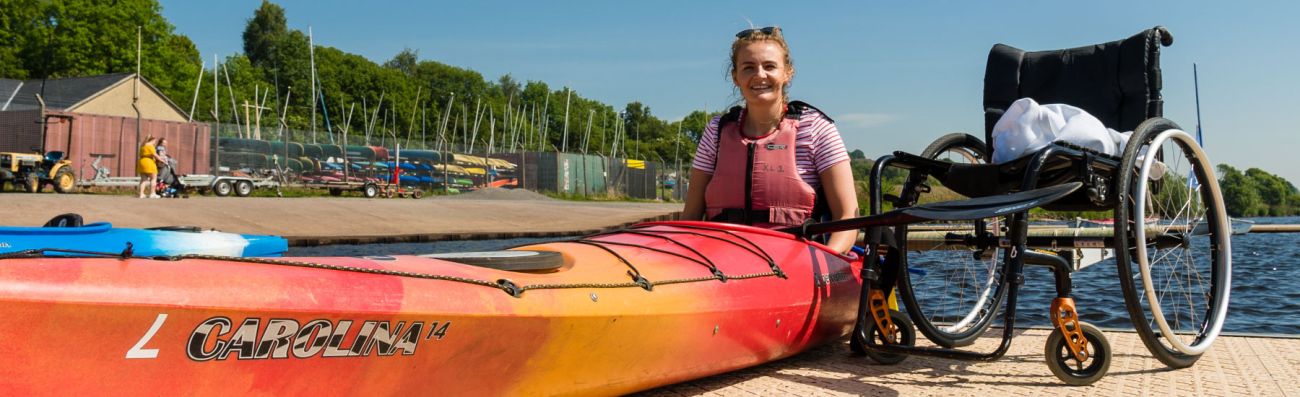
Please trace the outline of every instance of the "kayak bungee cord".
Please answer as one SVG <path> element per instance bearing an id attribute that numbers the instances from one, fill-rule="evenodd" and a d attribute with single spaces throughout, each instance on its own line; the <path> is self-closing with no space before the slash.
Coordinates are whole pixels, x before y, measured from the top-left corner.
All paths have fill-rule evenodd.
<path id="1" fill-rule="evenodd" d="M 673 256 L 697 263 L 709 269 L 712 274 L 723 282 L 726 282 L 727 276 L 719 270 L 716 266 L 706 259 L 703 261 L 680 254 L 660 249 L 629 243 L 595 240 L 584 238 L 578 241 L 587 243 L 602 244 L 631 247 L 647 250 Z"/>
<path id="2" fill-rule="evenodd" d="M 522 297 L 523 292 L 531 290 L 590 288 L 602 289 L 621 288 L 641 288 L 651 292 L 654 286 L 719 280 L 724 283 L 729 280 L 768 277 L 787 278 L 769 254 L 752 241 L 726 230 L 698 226 L 671 225 L 678 228 L 713 231 L 726 234 L 755 248 L 751 249 L 736 241 L 689 231 L 665 230 L 650 230 L 645 225 L 592 235 L 568 241 L 557 241 L 557 243 L 570 243 L 594 246 L 608 252 L 629 268 L 628 275 L 632 278 L 632 282 L 606 283 L 567 283 L 519 285 L 506 278 L 493 281 L 463 277 L 394 270 L 368 268 L 279 259 L 198 254 L 136 257 L 132 255 L 132 247 L 129 242 L 123 252 L 100 252 L 51 248 L 33 249 L 0 254 L 0 259 L 25 259 L 45 257 L 69 258 L 73 255 L 166 261 L 178 261 L 192 259 L 287 266 L 433 280 L 457 282 L 499 289 L 516 298 Z M 735 275 L 727 275 L 722 272 L 700 252 L 670 237 L 660 234 L 683 234 L 719 240 L 745 250 L 767 262 L 772 271 Z M 623 246 L 639 248 L 684 259 L 705 266 L 713 274 L 709 276 L 648 281 L 629 260 L 609 246 Z M 593 239 L 620 232 L 663 239 L 700 256 L 704 261 L 674 252 L 631 244 Z M 48 255 L 52 253 L 71 255 Z"/>
<path id="3" fill-rule="evenodd" d="M 755 243 L 726 229 L 694 225 L 675 224 L 671 227 L 683 229 L 700 230 L 719 232 L 725 234 L 747 244 L 754 249 L 750 251 L 761 257 L 774 267 L 774 271 L 780 272 L 780 269 L 776 267 L 774 260 L 768 253 Z M 738 242 L 727 240 L 714 236 L 707 236 L 715 239 L 744 248 Z M 634 225 L 628 229 L 648 229 L 659 225 Z M 689 233 L 678 231 L 670 231 L 656 230 L 665 233 Z M 693 234 L 703 236 L 707 235 L 692 233 Z"/>
<path id="4" fill-rule="evenodd" d="M 133 243 L 127 242 L 126 247 L 123 251 L 116 253 L 53 248 L 44 248 L 23 250 L 0 254 L 0 259 L 15 259 L 47 257 L 47 253 L 79 254 L 88 256 L 115 257 L 123 259 L 134 258 L 133 253 Z M 143 257 L 146 258 L 154 258 L 152 257 Z"/>
<path id="5" fill-rule="evenodd" d="M 609 253 L 629 268 L 628 275 L 632 277 L 634 283 L 635 283 L 648 291 L 653 289 L 653 284 L 643 277 L 638 269 L 628 261 L 610 248 L 599 244 L 579 240 L 570 241 L 568 242 L 593 246 L 603 250 Z"/>
<path id="6" fill-rule="evenodd" d="M 786 278 L 780 268 L 776 265 L 775 260 L 770 257 L 766 252 L 761 250 L 761 248 L 757 251 L 733 241 L 714 236 L 694 232 L 682 231 L 660 230 L 654 230 L 653 232 L 665 234 L 683 234 L 706 238 L 714 239 L 726 243 L 734 245 L 751 253 L 759 257 L 767 262 L 770 268 L 775 272 L 781 274 L 780 278 Z M 742 238 L 741 239 L 752 244 L 754 244 Z"/>

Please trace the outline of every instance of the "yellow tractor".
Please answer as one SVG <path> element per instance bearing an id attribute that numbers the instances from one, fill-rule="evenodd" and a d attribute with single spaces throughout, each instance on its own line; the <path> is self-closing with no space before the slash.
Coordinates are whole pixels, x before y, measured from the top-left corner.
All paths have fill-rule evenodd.
<path id="1" fill-rule="evenodd" d="M 63 159 L 64 152 L 52 151 L 43 156 L 33 153 L 0 152 L 0 190 L 4 190 L 4 184 L 9 183 L 16 191 L 19 187 L 26 192 L 40 192 L 46 184 L 51 184 L 57 193 L 69 193 L 74 191 L 76 187 L 76 179 L 69 160 Z"/>

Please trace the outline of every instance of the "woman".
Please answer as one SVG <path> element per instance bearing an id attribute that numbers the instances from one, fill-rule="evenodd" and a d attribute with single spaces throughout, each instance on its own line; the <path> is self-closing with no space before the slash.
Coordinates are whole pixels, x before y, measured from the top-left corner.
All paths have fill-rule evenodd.
<path id="1" fill-rule="evenodd" d="M 702 135 L 690 174 L 690 185 L 683 213 L 683 219 L 723 221 L 773 228 L 799 225 L 814 217 L 827 216 L 832 220 L 852 218 L 857 212 L 857 202 L 848 155 L 833 121 L 815 107 L 788 99 L 788 87 L 795 72 L 786 43 L 778 26 L 740 31 L 732 44 L 729 71 L 732 82 L 744 98 L 744 107 L 733 107 L 729 113 L 713 119 Z M 833 233 L 826 245 L 838 252 L 846 253 L 853 247 L 855 231 Z"/>
<path id="2" fill-rule="evenodd" d="M 165 137 L 158 137 L 155 146 L 155 151 L 158 159 L 158 165 L 165 164 L 170 160 L 169 155 L 167 151 L 166 146 L 167 142 Z"/>
<path id="3" fill-rule="evenodd" d="M 136 170 L 140 177 L 139 192 L 138 198 L 159 198 L 160 196 L 156 193 L 157 175 L 158 171 L 157 166 L 158 162 L 164 160 L 157 153 L 155 147 L 156 138 L 148 136 L 143 143 L 139 151 L 139 157 Z M 146 190 L 149 192 L 146 197 Z"/>

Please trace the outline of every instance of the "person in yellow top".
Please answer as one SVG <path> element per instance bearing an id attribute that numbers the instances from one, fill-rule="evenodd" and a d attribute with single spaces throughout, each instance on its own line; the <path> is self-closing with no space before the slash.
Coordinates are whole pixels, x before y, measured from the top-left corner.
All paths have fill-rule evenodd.
<path id="1" fill-rule="evenodd" d="M 139 192 L 139 198 L 157 198 L 161 197 L 155 192 L 157 181 L 157 161 L 164 161 L 157 153 L 155 147 L 156 138 L 148 136 L 144 141 L 139 151 L 139 157 L 136 170 L 140 177 Z M 146 197 L 146 190 L 149 192 Z"/>

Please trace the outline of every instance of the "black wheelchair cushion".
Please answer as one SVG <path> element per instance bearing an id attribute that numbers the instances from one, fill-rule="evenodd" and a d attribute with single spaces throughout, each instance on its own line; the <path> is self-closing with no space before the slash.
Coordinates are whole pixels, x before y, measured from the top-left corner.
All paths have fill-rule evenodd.
<path id="1" fill-rule="evenodd" d="M 1164 27 L 1155 27 L 1123 40 L 1062 50 L 1028 52 L 1002 44 L 995 44 L 989 54 L 984 82 L 985 140 L 990 156 L 993 151 L 991 135 L 993 127 L 1013 101 L 1027 97 L 1044 104 L 1062 103 L 1081 108 L 1099 119 L 1105 126 L 1120 131 L 1132 131 L 1145 119 L 1162 116 L 1161 73 L 1159 62 L 1159 47 L 1172 44 L 1172 38 Z"/>
<path id="2" fill-rule="evenodd" d="M 946 188 L 968 197 L 982 197 L 998 195 L 1019 191 L 1028 167 L 1034 156 L 1025 156 L 1014 161 L 1002 164 L 954 164 L 949 167 L 946 173 L 935 175 Z M 1078 180 L 1079 176 L 1074 162 L 1065 157 L 1055 156 L 1046 159 L 1036 182 L 1037 187 L 1055 186 Z M 1043 207 L 1047 209 L 1061 211 L 1082 211 L 1099 210 L 1098 206 L 1086 195 L 1086 191 L 1082 189 Z"/>
<path id="3" fill-rule="evenodd" d="M 79 214 L 73 213 L 65 213 L 57 216 L 46 222 L 42 227 L 79 227 L 83 226 L 83 219 Z"/>

